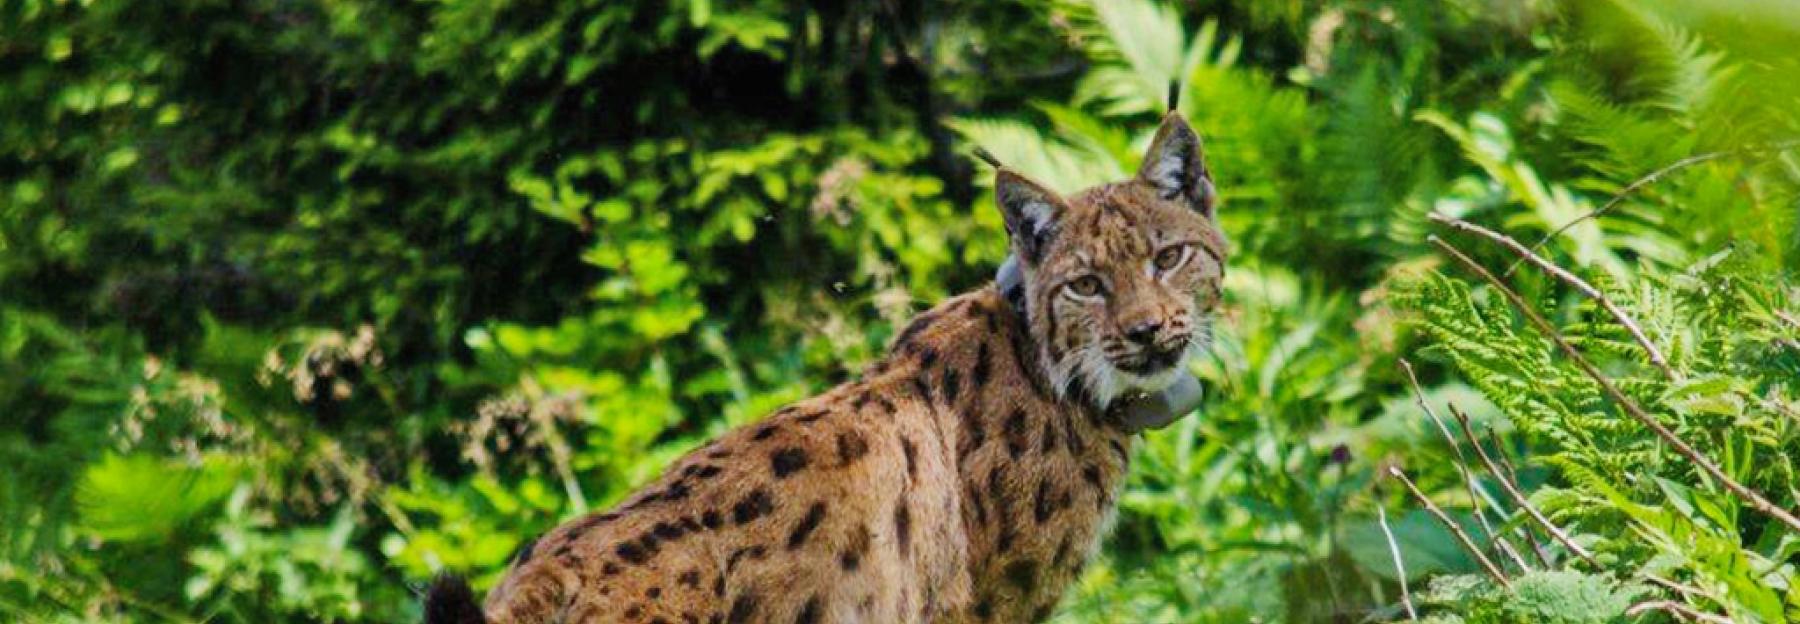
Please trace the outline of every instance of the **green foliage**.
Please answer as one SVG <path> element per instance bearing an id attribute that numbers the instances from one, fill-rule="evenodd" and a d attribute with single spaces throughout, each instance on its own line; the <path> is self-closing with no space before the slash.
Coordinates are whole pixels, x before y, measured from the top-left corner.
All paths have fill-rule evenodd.
<path id="1" fill-rule="evenodd" d="M 1517 328 L 1510 312 L 1490 297 L 1484 301 L 1462 281 L 1430 275 L 1405 297 L 1406 304 L 1417 308 L 1434 343 L 1429 352 L 1443 356 L 1502 410 L 1536 449 L 1532 459 L 1554 468 L 1567 482 L 1537 490 L 1532 501 L 1599 556 L 1603 568 L 1617 578 L 1661 577 L 1703 588 L 1678 597 L 1700 611 L 1721 610 L 1742 621 L 1781 621 L 1793 604 L 1780 593 L 1795 583 L 1792 559 L 1800 535 L 1756 513 L 1602 396 L 1595 382 L 1533 332 Z M 1777 507 L 1792 508 L 1796 504 L 1795 458 L 1800 456 L 1800 418 L 1794 417 L 1794 361 L 1800 350 L 1771 349 L 1800 327 L 1786 326 L 1765 311 L 1792 306 L 1786 291 L 1750 277 L 1761 274 L 1744 263 L 1714 257 L 1702 266 L 1666 277 L 1645 277 L 1641 287 L 1609 289 L 1606 293 L 1665 347 L 1680 382 L 1666 382 L 1613 318 L 1586 302 L 1566 308 L 1568 317 L 1559 330 L 1592 357 L 1604 361 L 1613 381 L 1679 437 L 1722 466 L 1727 476 L 1773 498 Z"/>
<path id="2" fill-rule="evenodd" d="M 705 439 L 856 374 L 916 310 L 982 282 L 1006 251 L 984 170 L 957 155 L 975 144 L 1064 191 L 1133 173 L 1174 79 L 1182 83 L 1181 107 L 1203 134 L 1233 252 L 1214 355 L 1194 367 L 1209 392 L 1202 414 L 1145 437 L 1111 538 L 1058 613 L 1058 621 L 1333 621 L 1397 618 L 1400 583 L 1409 581 L 1428 617 L 1451 621 L 1621 621 L 1623 607 L 1654 598 L 1754 622 L 1800 614 L 1800 538 L 1746 507 L 1646 433 L 1488 289 L 1456 277 L 1428 245 L 1433 210 L 1498 227 L 1597 283 L 1664 349 L 1680 380 L 1664 379 L 1612 317 L 1527 267 L 1507 277 L 1636 400 L 1747 486 L 1795 507 L 1800 344 L 1796 159 L 1800 16 L 1779 3 L 1606 0 L 1549 4 L 1462 0 L 838 2 L 584 0 L 558 3 L 221 2 L 18 2 L 0 6 L 0 280 L 0 619 L 26 621 L 404 621 L 418 618 L 412 587 L 445 570 L 490 587 L 516 547 L 569 517 L 612 504 Z M 1550 545 L 1555 567 L 1515 575 L 1512 592 L 1488 585 L 1448 531 L 1376 476 L 1397 462 L 1470 533 L 1527 524 L 1487 478 L 1473 496 L 1396 368 L 1402 354 L 1419 358 L 1428 402 L 1452 402 L 1500 432 L 1532 500 L 1600 555 L 1595 568 Z M 1397 572 L 1375 506 L 1385 506 L 1407 574 Z M 1492 268 L 1512 256 L 1454 238 Z M 1672 593 L 1648 574 L 1697 588 Z"/>
<path id="3" fill-rule="evenodd" d="M 1765 165 L 1763 158 L 1786 159 L 1761 136 L 1736 135 L 1730 129 L 1750 125 L 1793 137 L 1800 127 L 1771 115 L 1769 105 L 1792 97 L 1780 89 L 1754 90 L 1728 56 L 1643 8 L 1616 2 L 1629 19 L 1584 24 L 1633 41 L 1618 54 L 1639 56 L 1646 67 L 1620 96 L 1597 91 L 1597 75 L 1579 70 L 1552 82 L 1546 96 L 1563 110 L 1545 131 L 1566 134 L 1580 147 L 1567 156 L 1574 185 L 1556 184 L 1515 156 L 1501 120 L 1477 115 L 1466 128 L 1434 112 L 1421 117 L 1451 135 L 1497 186 L 1498 200 L 1454 205 L 1466 215 L 1484 215 L 1500 203 L 1523 203 L 1530 211 L 1503 220 L 1523 232 L 1546 231 L 1566 264 L 1587 275 L 1623 313 L 1622 318 L 1526 269 L 1509 281 L 1631 400 L 1733 480 L 1792 510 L 1800 500 L 1795 458 L 1800 456 L 1800 417 L 1796 411 L 1795 289 L 1783 278 L 1794 235 L 1792 217 L 1781 217 L 1800 183 L 1790 170 Z M 1412 281 L 1393 302 L 1414 312 L 1431 345 L 1423 353 L 1449 363 L 1515 424 L 1532 461 L 1550 467 L 1558 478 L 1533 493 L 1532 501 L 1597 556 L 1583 580 L 1589 593 L 1645 592 L 1643 578 L 1692 588 L 1660 599 L 1695 613 L 1722 613 L 1736 621 L 1786 621 L 1794 611 L 1795 553 L 1800 533 L 1760 512 L 1630 416 L 1599 385 L 1491 289 L 1434 272 Z M 1431 599 L 1471 621 L 1587 621 L 1616 611 L 1527 610 L 1526 574 L 1510 594 L 1487 587 L 1462 593 L 1432 590 Z M 1565 229 L 1555 225 L 1596 209 L 1573 190 L 1577 187 L 1615 194 L 1637 191 L 1606 216 Z M 1567 51 L 1579 58 L 1609 58 L 1605 38 Z M 1665 373 L 1629 330 L 1635 327 L 1667 358 Z M 1749 221 L 1763 223 L 1755 232 L 1718 229 Z M 1726 92 L 1762 105 L 1722 105 Z M 1754 193 L 1723 192 L 1724 186 L 1759 189 Z"/>
<path id="4" fill-rule="evenodd" d="M 199 467 L 179 466 L 157 458 L 141 455 L 125 457 L 109 455 L 88 467 L 76 491 L 76 501 L 82 521 L 81 530 L 101 539 L 125 543 L 158 539 L 171 534 L 224 499 L 237 481 L 236 472 L 216 461 Z"/>
<path id="5" fill-rule="evenodd" d="M 1423 605 L 1444 608 L 1445 612 L 1433 613 L 1421 621 L 1445 624 L 1457 623 L 1518 624 L 1536 623 L 1557 624 L 1603 624 L 1631 621 L 1624 615 L 1642 590 L 1616 587 L 1609 579 L 1567 571 L 1538 571 L 1525 574 L 1513 580 L 1513 589 L 1502 590 L 1483 578 L 1472 576 L 1441 576 L 1433 579 L 1429 588 L 1418 597 Z"/>
<path id="6" fill-rule="evenodd" d="M 364 580 L 373 573 L 368 557 L 350 544 L 357 524 L 353 511 L 346 506 L 334 514 L 328 524 L 319 527 L 270 531 L 274 519 L 249 507 L 250 491 L 242 488 L 233 495 L 215 529 L 217 543 L 193 549 L 186 557 L 193 570 L 183 587 L 183 595 L 207 618 L 218 621 L 256 621 L 260 614 L 271 612 L 305 613 L 322 620 L 399 620 L 407 593 L 395 587 L 365 586 Z"/>

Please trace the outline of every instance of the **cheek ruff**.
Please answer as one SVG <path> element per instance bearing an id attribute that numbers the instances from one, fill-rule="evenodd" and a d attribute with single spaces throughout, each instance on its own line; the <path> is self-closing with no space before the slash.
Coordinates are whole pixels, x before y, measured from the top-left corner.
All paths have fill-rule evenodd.
<path id="1" fill-rule="evenodd" d="M 1100 340 L 1095 340 L 1052 361 L 1047 351 L 1040 351 L 1044 370 L 1058 396 L 1065 399 L 1083 393 L 1098 406 L 1123 409 L 1139 414 L 1136 419 L 1145 422 L 1167 422 L 1165 413 L 1174 406 L 1181 407 L 1175 416 L 1191 411 L 1198 403 L 1198 384 L 1186 371 L 1186 363 L 1206 348 L 1211 340 L 1210 320 L 1198 318 L 1196 331 L 1190 332 L 1186 339 L 1166 348 L 1151 350 L 1140 366 L 1132 366 L 1137 372 L 1115 365 Z M 997 290 L 1008 295 L 1008 300 L 1021 316 L 1025 316 L 1023 296 L 1024 276 L 1017 259 L 1009 256 L 1002 264 L 995 277 Z M 1127 394 L 1137 397 L 1115 406 L 1114 401 Z"/>

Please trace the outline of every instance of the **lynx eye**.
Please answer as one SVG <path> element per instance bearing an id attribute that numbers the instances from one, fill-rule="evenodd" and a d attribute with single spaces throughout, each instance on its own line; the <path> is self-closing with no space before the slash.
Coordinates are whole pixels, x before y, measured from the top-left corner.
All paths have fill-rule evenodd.
<path id="1" fill-rule="evenodd" d="M 1165 248 L 1158 252 L 1154 258 L 1154 265 L 1158 271 L 1169 271 L 1179 266 L 1185 258 L 1186 252 L 1186 245 L 1176 245 Z"/>
<path id="2" fill-rule="evenodd" d="M 1090 275 L 1073 280 L 1069 285 L 1070 290 L 1075 294 L 1082 297 L 1092 297 L 1097 295 L 1103 290 L 1103 285 L 1097 277 Z"/>

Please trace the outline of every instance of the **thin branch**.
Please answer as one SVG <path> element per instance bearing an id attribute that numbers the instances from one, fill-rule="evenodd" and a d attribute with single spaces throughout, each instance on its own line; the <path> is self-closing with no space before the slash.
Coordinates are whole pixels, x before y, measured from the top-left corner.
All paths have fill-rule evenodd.
<path id="1" fill-rule="evenodd" d="M 1521 526 L 1520 530 L 1523 534 L 1535 557 L 1545 569 L 1555 569 L 1544 546 L 1535 536 L 1528 526 Z"/>
<path id="2" fill-rule="evenodd" d="M 1658 600 L 1637 603 L 1628 608 L 1624 614 L 1628 616 L 1637 616 L 1652 611 L 1663 611 L 1677 616 L 1691 622 L 1705 622 L 1715 624 L 1735 624 L 1735 621 L 1727 617 L 1701 612 L 1681 603 L 1667 600 Z"/>
<path id="3" fill-rule="evenodd" d="M 1692 599 L 1689 597 L 1697 595 L 1711 599 L 1711 595 L 1695 587 L 1676 582 L 1654 574 L 1645 574 L 1644 578 L 1653 583 L 1674 591 L 1679 594 L 1685 599 Z"/>
<path id="4" fill-rule="evenodd" d="M 1670 174 L 1692 166 L 1720 158 L 1734 152 L 1728 151 L 1719 151 L 1700 154 L 1679 160 L 1630 183 L 1599 208 L 1574 218 L 1548 233 L 1530 248 L 1534 250 L 1540 249 L 1549 242 L 1573 227 L 1585 221 L 1596 218 L 1610 211 L 1630 196 Z M 1502 275 L 1511 276 L 1523 259 L 1512 264 Z"/>
<path id="5" fill-rule="evenodd" d="M 1795 329 L 1800 331 L 1800 318 L 1791 313 L 1779 310 L 1774 311 L 1774 315 L 1787 323 Z"/>
<path id="6" fill-rule="evenodd" d="M 1775 312 L 1775 318 L 1779 318 L 1796 329 L 1800 329 L 1800 318 L 1795 318 L 1795 316 L 1778 309 Z M 1775 342 L 1796 352 L 1800 352 L 1800 340 L 1793 340 L 1793 338 L 1775 338 Z"/>
<path id="7" fill-rule="evenodd" d="M 1482 566 L 1489 576 L 1502 586 L 1510 590 L 1512 586 L 1498 566 L 1482 552 L 1477 545 L 1460 526 L 1416 487 L 1398 466 L 1390 466 L 1389 474 L 1401 481 L 1414 498 L 1418 501 L 1445 526 L 1449 529 L 1464 547 Z"/>
<path id="8" fill-rule="evenodd" d="M 1663 354 L 1645 334 L 1638 323 L 1596 288 L 1578 276 L 1537 255 L 1515 240 L 1503 234 L 1460 219 L 1432 212 L 1430 219 L 1458 230 L 1475 233 L 1501 244 L 1520 256 L 1521 260 L 1535 265 L 1574 288 L 1597 303 L 1628 331 L 1646 352 L 1651 362 L 1671 381 L 1679 381 L 1680 377 L 1669 365 Z"/>
<path id="9" fill-rule="evenodd" d="M 1795 421 L 1796 425 L 1800 425 L 1800 412 L 1780 402 L 1740 391 L 1736 391 L 1733 393 L 1743 398 L 1752 399 L 1756 401 L 1766 409 L 1783 415 Z"/>
<path id="10" fill-rule="evenodd" d="M 1402 602 L 1410 620 L 1414 621 L 1418 620 L 1417 614 L 1410 597 L 1407 578 L 1402 557 L 1396 540 L 1389 526 L 1383 505 L 1377 503 L 1378 524 L 1386 539 L 1393 559 L 1397 578 L 1400 586 Z"/>
<path id="11" fill-rule="evenodd" d="M 1696 598 L 1703 598 L 1718 603 L 1722 603 L 1722 599 L 1712 593 L 1693 586 L 1677 582 L 1655 574 L 1645 573 L 1642 578 L 1650 582 L 1675 592 L 1684 605 L 1693 603 Z"/>
<path id="12" fill-rule="evenodd" d="M 1682 159 L 1648 174 L 1630 183 L 1599 208 L 1574 218 L 1548 233 L 1529 248 L 1534 251 L 1540 250 L 1549 242 L 1573 227 L 1585 221 L 1596 218 L 1610 211 L 1629 197 L 1669 175 L 1689 167 L 1745 151 L 1764 148 L 1779 151 L 1800 145 L 1800 141 L 1792 140 L 1763 145 L 1744 146 L 1736 149 L 1704 153 Z M 1502 276 L 1509 277 L 1524 260 L 1522 259 L 1509 266 Z"/>
<path id="13" fill-rule="evenodd" d="M 1774 315 L 1795 329 L 1800 331 L 1800 319 L 1790 313 L 1779 310 L 1775 310 Z M 1800 341 L 1787 338 L 1778 338 L 1777 341 L 1785 346 L 1800 353 Z"/>
<path id="14" fill-rule="evenodd" d="M 1565 339 L 1527 302 L 1490 272 L 1453 246 L 1433 235 L 1430 241 L 1488 282 L 1507 298 L 1538 330 L 1554 342 L 1582 371 L 1599 385 L 1603 391 L 1629 415 L 1648 428 L 1678 453 L 1696 465 L 1740 499 L 1758 511 L 1776 519 L 1796 531 L 1800 531 L 1800 518 L 1775 505 L 1759 493 L 1745 486 L 1729 476 L 1712 461 L 1703 455 L 1652 416 L 1626 395 Z"/>
<path id="15" fill-rule="evenodd" d="M 1485 533 L 1503 553 L 1507 555 L 1522 571 L 1529 570 L 1529 566 L 1506 539 L 1495 531 L 1485 517 L 1482 496 L 1485 492 L 1468 467 L 1468 461 L 1456 441 L 1443 421 L 1427 402 L 1410 362 L 1403 358 L 1398 361 L 1409 380 L 1414 393 L 1416 405 L 1425 413 L 1436 426 L 1455 455 L 1457 466 L 1469 491 L 1476 518 Z"/>
<path id="16" fill-rule="evenodd" d="M 1514 501 L 1520 507 L 1555 539 L 1591 565 L 1598 567 L 1598 564 L 1590 552 L 1578 544 L 1532 505 L 1524 495 L 1511 480 L 1507 479 L 1501 469 L 1481 445 L 1470 423 L 1470 419 L 1452 404 L 1448 408 L 1484 465 L 1501 482 L 1502 488 Z"/>
<path id="17" fill-rule="evenodd" d="M 1516 469 L 1504 451 L 1505 447 L 1493 428 L 1489 427 L 1487 431 L 1491 443 L 1496 450 L 1499 462 L 1506 473 L 1504 479 L 1509 480 L 1516 486 L 1521 485 Z M 1538 560 L 1547 568 L 1551 567 L 1548 555 L 1542 545 L 1528 528 L 1521 528 Z"/>

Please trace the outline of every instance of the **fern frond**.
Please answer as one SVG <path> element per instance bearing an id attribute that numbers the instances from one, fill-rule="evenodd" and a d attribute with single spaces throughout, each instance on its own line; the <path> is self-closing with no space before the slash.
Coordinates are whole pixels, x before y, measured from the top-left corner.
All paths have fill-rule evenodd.
<path id="1" fill-rule="evenodd" d="M 997 119 L 958 119 L 951 120 L 946 124 L 969 142 L 989 150 L 1003 163 L 1063 192 L 1072 192 L 1088 186 L 1112 181 L 1126 177 L 1124 166 L 1101 148 L 1098 142 L 1085 147 L 1074 145 L 1041 134 L 1031 125 L 1020 121 Z"/>
<path id="2" fill-rule="evenodd" d="M 1190 39 L 1182 28 L 1179 12 L 1171 5 L 1142 0 L 1058 0 L 1051 7 L 1069 33 L 1083 43 L 1082 50 L 1098 65 L 1077 84 L 1075 102 L 1077 106 L 1095 105 L 1106 116 L 1126 116 L 1162 110 L 1170 83 L 1184 82 L 1200 67 L 1229 67 L 1235 64 L 1242 45 L 1238 37 L 1220 39 L 1216 21 L 1207 20 Z"/>

